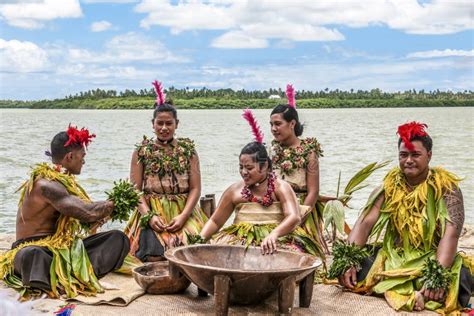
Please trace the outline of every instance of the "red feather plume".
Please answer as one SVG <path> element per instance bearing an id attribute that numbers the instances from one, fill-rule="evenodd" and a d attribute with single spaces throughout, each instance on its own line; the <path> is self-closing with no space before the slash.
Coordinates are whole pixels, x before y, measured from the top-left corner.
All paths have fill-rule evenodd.
<path id="1" fill-rule="evenodd" d="M 156 95 L 156 102 L 157 106 L 164 104 L 166 101 L 166 94 L 164 93 L 164 89 L 162 83 L 155 80 L 152 83 L 154 87 Z"/>
<path id="2" fill-rule="evenodd" d="M 264 135 L 257 122 L 255 117 L 250 109 L 245 109 L 242 115 L 244 119 L 248 121 L 249 125 L 250 125 L 255 138 L 255 141 L 259 143 L 263 143 Z"/>
<path id="3" fill-rule="evenodd" d="M 402 125 L 398 127 L 398 129 L 397 133 L 404 143 L 408 150 L 415 150 L 414 146 L 411 142 L 411 141 L 414 137 L 418 136 L 422 137 L 428 135 L 424 129 L 428 127 L 427 124 L 421 123 L 414 121 Z"/>
<path id="4" fill-rule="evenodd" d="M 66 147 L 72 144 L 76 144 L 86 148 L 92 140 L 92 138 L 94 138 L 97 136 L 94 134 L 90 134 L 88 130 L 83 127 L 80 131 L 76 127 L 69 124 L 67 132 L 67 134 L 69 137 L 68 141 L 65 143 L 64 147 Z"/>
<path id="5" fill-rule="evenodd" d="M 288 105 L 291 107 L 296 109 L 295 92 L 295 91 L 292 85 L 291 84 L 287 84 L 286 90 L 286 94 L 288 101 Z"/>

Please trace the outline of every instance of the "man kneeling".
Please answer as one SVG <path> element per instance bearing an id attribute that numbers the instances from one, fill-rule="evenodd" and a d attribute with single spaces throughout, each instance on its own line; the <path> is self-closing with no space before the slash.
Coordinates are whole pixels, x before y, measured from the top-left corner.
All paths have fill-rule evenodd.
<path id="1" fill-rule="evenodd" d="M 366 207 L 357 222 L 348 239 L 349 245 L 337 244 L 334 248 L 334 262 L 329 272 L 329 277 L 338 277 L 341 284 L 355 292 L 383 294 L 391 307 L 397 310 L 420 310 L 425 309 L 435 310 L 440 313 L 449 313 L 463 308 L 468 304 L 473 287 L 474 258 L 457 252 L 457 246 L 464 219 L 463 197 L 457 183 L 461 180 L 441 167 L 428 168 L 432 153 L 432 139 L 424 130 L 427 125 L 413 122 L 399 127 L 399 167 L 392 169 L 386 176 L 382 186 L 373 192 Z M 366 247 L 370 250 L 360 248 L 366 245 L 369 237 L 378 237 L 384 231 L 383 244 Z"/>
<path id="2" fill-rule="evenodd" d="M 46 292 L 52 298 L 64 293 L 70 298 L 80 294 L 93 294 L 103 291 L 97 279 L 116 269 L 120 268 L 130 248 L 128 239 L 122 232 L 115 230 L 87 236 L 90 228 L 102 224 L 113 210 L 114 204 L 110 201 L 92 202 L 86 193 L 76 181 L 74 175 L 80 174 L 85 161 L 86 147 L 94 136 L 84 129 L 79 130 L 70 126 L 67 131 L 58 133 L 51 142 L 51 152 L 46 153 L 52 157 L 53 165 L 42 163 L 35 166 L 31 173 L 30 179 L 22 185 L 16 224 L 16 239 L 11 250 L 0 256 L 0 275 L 4 282 L 20 291 L 21 295 L 25 297 Z"/>

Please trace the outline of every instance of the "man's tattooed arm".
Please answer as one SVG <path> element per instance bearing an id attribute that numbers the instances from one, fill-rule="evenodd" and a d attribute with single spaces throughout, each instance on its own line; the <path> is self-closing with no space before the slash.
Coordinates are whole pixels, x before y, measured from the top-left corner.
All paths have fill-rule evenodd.
<path id="1" fill-rule="evenodd" d="M 82 223 L 93 223 L 111 214 L 114 206 L 112 201 L 106 201 L 87 203 L 83 201 L 79 198 L 68 193 L 65 187 L 59 183 L 52 181 L 41 180 L 37 183 L 40 185 L 40 191 L 42 195 L 47 201 L 50 204 L 59 212 L 67 216 L 79 219 Z"/>
<path id="2" fill-rule="evenodd" d="M 444 195 L 444 199 L 447 207 L 447 209 L 451 224 L 455 226 L 457 231 L 458 237 L 460 236 L 464 222 L 465 214 L 464 210 L 463 197 L 461 190 L 459 188 L 455 188 L 453 191 L 449 191 Z"/>

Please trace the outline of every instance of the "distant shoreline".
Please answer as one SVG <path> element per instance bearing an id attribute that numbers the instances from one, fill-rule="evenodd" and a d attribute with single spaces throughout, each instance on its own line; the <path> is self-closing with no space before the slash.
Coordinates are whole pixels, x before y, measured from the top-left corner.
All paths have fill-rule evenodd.
<path id="1" fill-rule="evenodd" d="M 318 109 L 333 108 L 403 108 L 426 107 L 474 107 L 474 99 L 469 98 L 463 99 L 447 98 L 449 99 L 395 98 L 342 99 L 336 98 L 313 98 L 309 99 L 297 99 L 297 104 L 298 108 Z M 33 101 L 0 100 L 0 109 L 5 109 L 9 108 L 14 109 L 22 108 L 27 109 L 137 109 L 151 109 L 155 99 L 147 97 L 113 97 L 97 99 L 79 98 Z M 270 109 L 277 105 L 286 103 L 286 99 L 248 99 L 226 98 L 194 98 L 192 99 L 173 99 L 174 105 L 179 109 L 243 109 L 249 107 L 256 109 Z"/>

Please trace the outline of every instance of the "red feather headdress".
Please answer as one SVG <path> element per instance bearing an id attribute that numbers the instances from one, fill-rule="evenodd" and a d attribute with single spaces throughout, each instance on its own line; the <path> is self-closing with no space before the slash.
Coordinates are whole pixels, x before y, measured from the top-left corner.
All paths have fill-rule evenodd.
<path id="1" fill-rule="evenodd" d="M 152 83 L 154 87 L 156 95 L 156 103 L 158 107 L 166 102 L 166 94 L 164 93 L 164 89 L 161 82 L 155 81 L 152 82 Z"/>
<path id="2" fill-rule="evenodd" d="M 92 140 L 92 138 L 94 138 L 97 136 L 94 134 L 90 134 L 88 130 L 83 127 L 80 131 L 76 127 L 69 124 L 67 132 L 67 134 L 69 137 L 68 141 L 65 143 L 64 147 L 66 147 L 72 144 L 75 144 L 80 145 L 85 148 L 87 148 L 87 147 Z"/>
<path id="3" fill-rule="evenodd" d="M 296 109 L 295 92 L 295 91 L 292 85 L 291 84 L 287 84 L 286 90 L 286 94 L 288 101 L 288 105 L 293 108 Z"/>
<path id="4" fill-rule="evenodd" d="M 257 122 L 255 117 L 250 109 L 245 109 L 242 115 L 244 119 L 248 121 L 249 125 L 251 126 L 252 132 L 255 138 L 255 141 L 261 144 L 263 143 L 264 135 Z"/>
<path id="5" fill-rule="evenodd" d="M 404 143 L 408 150 L 415 150 L 414 146 L 411 142 L 412 139 L 417 136 L 421 137 L 426 136 L 428 135 L 424 129 L 428 127 L 426 124 L 413 121 L 414 122 L 407 123 L 402 125 L 398 127 L 398 129 L 397 133 Z"/>

